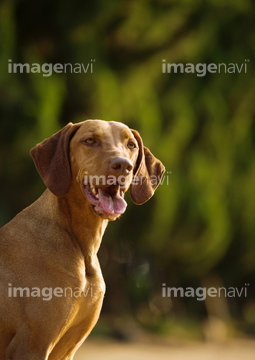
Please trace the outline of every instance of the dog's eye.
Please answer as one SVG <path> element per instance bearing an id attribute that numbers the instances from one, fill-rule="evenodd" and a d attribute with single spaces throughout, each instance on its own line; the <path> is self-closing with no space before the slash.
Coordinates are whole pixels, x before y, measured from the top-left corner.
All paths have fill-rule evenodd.
<path id="1" fill-rule="evenodd" d="M 96 142 L 94 138 L 91 137 L 86 139 L 83 141 L 87 144 L 92 145 Z"/>
<path id="2" fill-rule="evenodd" d="M 131 149 L 137 148 L 136 147 L 136 146 L 134 142 L 130 141 L 129 141 L 127 145 L 128 148 Z"/>

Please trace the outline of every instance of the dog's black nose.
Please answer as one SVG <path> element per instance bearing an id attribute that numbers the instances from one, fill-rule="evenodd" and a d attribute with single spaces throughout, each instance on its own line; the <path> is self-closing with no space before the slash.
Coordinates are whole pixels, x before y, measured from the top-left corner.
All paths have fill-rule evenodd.
<path id="1" fill-rule="evenodd" d="M 128 158 L 122 157 L 116 157 L 118 158 L 114 158 L 110 163 L 110 169 L 111 173 L 117 176 L 122 175 L 127 175 L 133 170 L 133 166 L 131 162 Z"/>

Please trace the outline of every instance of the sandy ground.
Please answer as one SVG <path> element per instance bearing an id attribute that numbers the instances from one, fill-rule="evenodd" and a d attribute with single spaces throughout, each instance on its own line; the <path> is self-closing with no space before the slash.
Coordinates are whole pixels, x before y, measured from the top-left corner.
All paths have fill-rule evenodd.
<path id="1" fill-rule="evenodd" d="M 230 342 L 220 344 L 212 343 L 196 343 L 181 345 L 172 345 L 147 343 L 131 343 L 111 342 L 88 339 L 82 346 L 75 355 L 74 360 L 87 360 L 85 359 L 102 360 L 156 360 L 154 359 L 164 360 L 168 359 L 179 360 L 255 360 L 255 341 L 249 340 L 233 340 Z"/>

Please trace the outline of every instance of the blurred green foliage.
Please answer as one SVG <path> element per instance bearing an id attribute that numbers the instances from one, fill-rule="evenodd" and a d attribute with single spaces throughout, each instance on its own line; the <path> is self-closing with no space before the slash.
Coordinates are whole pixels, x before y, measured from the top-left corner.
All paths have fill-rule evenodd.
<path id="1" fill-rule="evenodd" d="M 227 299 L 230 317 L 243 331 L 255 331 L 255 302 L 254 298 L 255 272 L 255 84 L 254 56 L 255 50 L 255 3 L 251 0 L 228 0 L 224 2 L 217 0 L 196 1 L 152 0 L 143 1 L 125 0 L 120 2 L 115 0 L 86 2 L 11 0 L 3 0 L 0 5 L 0 108 L 1 112 L 0 153 L 0 182 L 1 186 L 0 219 L 1 226 L 39 196 L 44 187 L 29 156 L 29 149 L 55 132 L 69 121 L 76 122 L 91 118 L 120 121 L 140 131 L 146 146 L 165 164 L 167 172 L 153 199 L 139 208 L 129 201 L 128 210 L 121 220 L 109 225 L 100 252 L 100 258 L 108 289 L 104 307 L 104 313 L 122 314 L 130 312 L 146 326 L 162 328 L 166 318 L 185 317 L 202 321 L 209 311 L 207 306 L 192 299 L 177 299 L 168 305 L 160 298 L 162 282 L 172 286 L 199 286 L 211 276 L 216 276 L 225 287 L 250 285 L 247 298 Z M 82 74 L 66 73 L 44 77 L 42 73 L 8 73 L 8 58 L 17 63 L 82 63 L 86 65 L 94 58 L 93 73 Z M 247 73 L 208 73 L 202 77 L 192 74 L 162 74 L 162 58 L 171 63 L 234 63 L 240 66 L 247 60 Z"/>

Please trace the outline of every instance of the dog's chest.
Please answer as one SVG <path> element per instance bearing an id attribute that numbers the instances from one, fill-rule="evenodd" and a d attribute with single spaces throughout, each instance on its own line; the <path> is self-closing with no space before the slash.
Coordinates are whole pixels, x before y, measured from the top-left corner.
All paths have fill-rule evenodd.
<path id="1" fill-rule="evenodd" d="M 60 359 L 65 359 L 66 354 L 70 354 L 75 352 L 87 337 L 95 325 L 99 317 L 102 306 L 105 290 L 105 284 L 102 277 L 92 277 L 91 279 L 87 279 L 84 287 L 74 287 L 72 295 L 73 299 L 73 310 L 69 318 L 68 325 L 59 341 L 56 345 L 52 352 L 50 359 L 55 359 L 56 355 Z"/>

